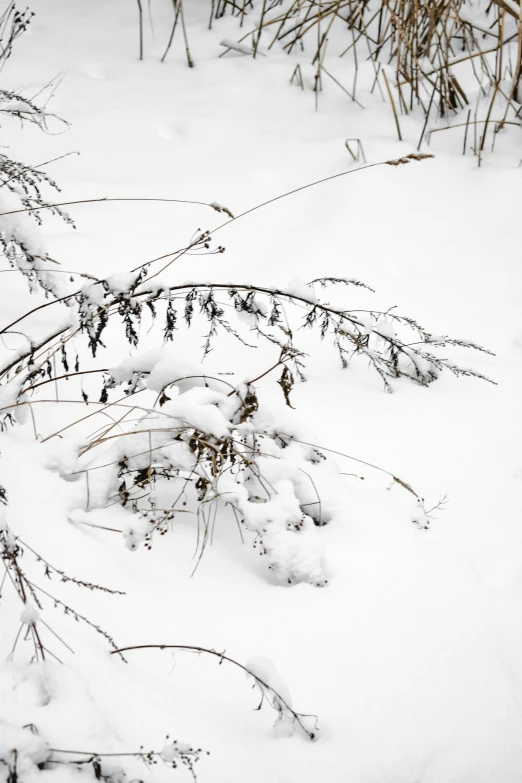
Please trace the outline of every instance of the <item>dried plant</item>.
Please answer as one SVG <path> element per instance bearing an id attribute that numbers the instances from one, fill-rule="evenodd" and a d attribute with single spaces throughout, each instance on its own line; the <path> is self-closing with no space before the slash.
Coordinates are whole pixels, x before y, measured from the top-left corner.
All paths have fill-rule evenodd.
<path id="1" fill-rule="evenodd" d="M 480 163 L 489 129 L 493 149 L 497 134 L 508 124 L 520 125 L 520 99 L 522 64 L 522 13 L 518 0 L 509 3 L 499 0 L 484 4 L 476 0 L 442 0 L 436 3 L 425 0 L 297 0 L 267 3 L 263 0 L 243 6 L 222 1 L 212 4 L 212 18 L 218 18 L 228 12 L 241 18 L 242 33 L 238 41 L 226 40 L 224 54 L 232 50 L 255 54 L 263 41 L 266 51 L 278 46 L 288 53 L 309 51 L 308 59 L 315 68 L 314 87 L 317 108 L 323 73 L 356 102 L 357 78 L 360 61 L 370 59 L 375 75 L 372 93 L 376 86 L 388 97 L 397 129 L 398 139 L 402 139 L 399 116 L 420 109 L 426 121 L 419 142 L 428 141 L 432 130 L 444 130 L 454 127 L 465 127 L 464 152 L 468 149 L 468 130 L 474 131 L 472 149 Z M 332 55 L 353 56 L 353 88 L 348 89 L 324 67 L 327 49 Z M 461 84 L 469 84 L 469 75 L 475 78 L 477 94 L 473 119 L 470 110 L 467 122 L 438 127 L 434 125 L 437 117 L 450 118 L 471 106 L 474 98 Z M 257 19 L 253 26 L 247 25 L 250 11 L 256 11 Z M 303 88 L 300 64 L 293 73 Z"/>
<path id="2" fill-rule="evenodd" d="M 189 770 L 193 781 L 197 781 L 195 765 L 207 752 L 166 736 L 162 751 L 148 750 L 142 747 L 135 751 L 105 753 L 93 751 L 82 751 L 51 747 L 40 734 L 39 728 L 32 723 L 19 728 L 15 733 L 18 740 L 18 747 L 12 748 L 4 755 L 0 753 L 0 767 L 5 767 L 7 774 L 6 783 L 18 783 L 22 775 L 36 771 L 43 773 L 46 779 L 53 779 L 53 773 L 57 773 L 57 778 L 62 780 L 61 771 L 65 765 L 76 780 L 82 778 L 110 783 L 125 783 L 130 778 L 124 767 L 129 760 L 136 760 L 144 767 L 147 773 L 154 775 L 155 767 L 160 764 L 164 767 L 174 770 L 184 767 Z"/>
<path id="3" fill-rule="evenodd" d="M 490 380 L 482 373 L 453 361 L 440 350 L 455 347 L 490 353 L 487 349 L 465 340 L 431 334 L 414 319 L 389 311 L 341 309 L 320 298 L 331 286 L 370 288 L 358 280 L 332 277 L 317 278 L 299 292 L 242 283 L 171 283 L 157 278 L 187 252 L 221 253 L 224 249 L 213 240 L 221 227 L 252 213 L 252 209 L 211 231 L 198 232 L 188 245 L 167 257 L 144 264 L 129 273 L 87 282 L 81 288 L 38 307 L 63 307 L 69 314 L 66 323 L 36 341 L 27 335 L 27 344 L 0 366 L 0 381 L 11 393 L 1 410 L 5 428 L 28 406 L 37 428 L 37 408 L 48 403 L 44 388 L 100 375 L 99 398 L 92 400 L 92 385 L 81 388 L 81 396 L 56 397 L 65 404 L 90 404 L 92 411 L 44 438 L 48 441 L 94 418 L 98 427 L 79 450 L 76 474 L 85 476 L 86 508 L 91 506 L 91 485 L 96 487 L 97 505 L 119 503 L 131 512 L 125 541 L 131 549 L 143 542 L 149 549 L 156 535 L 165 535 L 179 514 L 194 514 L 197 532 L 196 565 L 212 538 L 218 515 L 231 511 L 239 527 L 255 532 L 254 543 L 279 578 L 291 583 L 304 580 L 320 586 L 326 583 L 319 555 L 304 554 L 314 528 L 324 524 L 314 470 L 320 448 L 311 451 L 298 427 L 288 424 L 285 432 L 267 422 L 266 413 L 259 415 L 258 381 L 275 372 L 287 406 L 291 407 L 293 384 L 306 378 L 306 353 L 301 336 L 311 330 L 330 343 L 344 369 L 360 358 L 378 375 L 389 392 L 395 382 L 406 379 L 427 387 L 445 369 L 456 375 Z M 183 349 L 182 331 L 196 325 L 206 332 L 201 351 L 202 360 L 230 338 L 246 348 L 262 343 L 276 352 L 274 359 L 249 380 L 222 377 L 220 369 L 203 373 L 198 364 L 189 372 L 176 361 Z M 111 370 L 102 357 L 118 332 L 113 330 L 118 321 L 135 355 Z M 152 354 L 140 352 L 143 318 L 150 320 L 149 336 L 156 333 L 165 346 Z M 33 310 L 0 329 L 0 334 L 23 330 Z M 380 165 L 397 166 L 425 159 L 429 155 L 415 153 Z M 119 414 L 109 425 L 100 427 L 100 414 Z M 394 478 L 395 482 L 411 491 L 408 483 Z M 170 342 L 177 346 L 174 353 L 167 348 Z M 229 211 L 212 203 L 213 210 Z"/>
<path id="4" fill-rule="evenodd" d="M 520 127 L 522 68 L 522 13 L 519 1 L 445 0 L 435 3 L 430 0 L 210 0 L 209 29 L 227 14 L 239 18 L 239 39 L 226 38 L 221 41 L 223 57 L 231 52 L 257 58 L 277 48 L 287 53 L 305 57 L 314 69 L 313 88 L 317 110 L 325 76 L 358 105 L 364 108 L 358 95 L 360 63 L 369 60 L 375 73 L 371 93 L 377 87 L 382 97 L 389 101 L 399 140 L 403 138 L 400 116 L 419 112 L 425 118 L 417 149 L 430 142 L 432 133 L 463 127 L 463 154 L 471 150 L 481 164 L 487 141 L 493 151 L 498 133 L 508 126 Z M 195 65 L 190 51 L 182 0 L 173 0 L 173 18 L 161 62 L 167 58 L 178 31 L 182 35 L 188 66 Z M 349 56 L 354 63 L 350 66 L 340 63 L 352 84 L 347 87 L 345 78 L 332 73 L 330 62 Z M 297 62 L 290 81 L 305 89 L 302 65 Z M 143 11 L 139 0 L 140 60 L 143 56 Z M 469 113 L 465 122 L 457 121 L 463 112 Z M 440 118 L 447 121 L 447 125 L 439 125 Z"/>
<path id="5" fill-rule="evenodd" d="M 0 70 L 12 54 L 14 43 L 26 30 L 34 14 L 28 9 L 20 11 L 13 0 L 7 7 L 0 16 Z"/>
<path id="6" fill-rule="evenodd" d="M 261 696 L 261 700 L 257 709 L 259 710 L 266 701 L 277 713 L 277 721 L 296 726 L 311 740 L 316 740 L 318 731 L 317 715 L 298 713 L 293 709 L 286 698 L 280 693 L 268 682 L 260 676 L 251 668 L 240 663 L 221 652 L 211 649 L 188 645 L 154 644 L 136 645 L 123 648 L 114 652 L 121 653 L 131 651 L 148 649 L 171 650 L 194 653 L 198 655 L 210 655 L 218 658 L 220 664 L 227 662 L 240 669 L 252 678 Z"/>

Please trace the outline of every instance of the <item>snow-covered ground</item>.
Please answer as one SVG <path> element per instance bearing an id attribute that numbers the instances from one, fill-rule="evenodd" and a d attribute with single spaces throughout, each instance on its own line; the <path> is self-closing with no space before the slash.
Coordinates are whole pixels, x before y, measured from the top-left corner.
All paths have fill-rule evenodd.
<path id="1" fill-rule="evenodd" d="M 335 458 L 344 476 L 332 502 L 333 520 L 318 531 L 325 554 L 328 586 L 277 585 L 256 551 L 241 541 L 235 523 L 224 517 L 192 578 L 195 525 L 182 520 L 150 550 L 128 551 L 118 535 L 69 522 L 80 491 L 52 469 L 59 446 L 34 444 L 31 425 L 0 437 L 0 483 L 8 489 L 8 519 L 18 534 L 59 569 L 127 593 L 110 597 L 56 582 L 53 591 L 110 632 L 120 645 L 175 644 L 214 648 L 244 664 L 260 655 L 271 660 L 290 691 L 295 710 L 319 715 L 319 738 L 313 743 L 304 735 L 279 736 L 268 704 L 258 713 L 259 695 L 239 670 L 205 656 L 154 650 L 128 652 L 128 664 L 109 656 L 102 638 L 59 616 L 52 623 L 77 654 L 62 649 L 66 669 L 45 663 L 50 702 L 23 669 L 6 668 L 0 679 L 0 720 L 43 726 L 53 748 L 115 752 L 163 747 L 166 734 L 211 752 L 196 765 L 200 782 L 363 783 L 516 783 L 522 779 L 522 500 L 520 381 L 522 362 L 519 129 L 508 131 L 478 169 L 475 158 L 433 136 L 432 159 L 406 166 L 373 168 L 291 195 L 220 230 L 224 255 L 186 256 L 168 271 L 169 279 L 285 285 L 326 275 L 359 278 L 377 290 L 375 294 L 349 288 L 331 295 L 351 307 L 397 308 L 436 333 L 468 338 L 493 350 L 497 357 L 458 351 L 452 355 L 498 382 L 497 386 L 447 373 L 427 388 L 401 381 L 386 395 L 379 378 L 362 364 L 341 371 L 333 354 L 309 337 L 309 381 L 294 388 L 290 415 L 270 377 L 258 383 L 275 414 L 304 423 L 316 443 L 384 468 L 413 486 L 431 508 L 446 495 L 449 501 L 424 531 L 412 524 L 416 500 L 378 471 L 340 457 Z M 226 17 L 209 32 L 200 21 L 205 0 L 187 1 L 187 30 L 196 67 L 188 69 L 180 37 L 163 64 L 158 61 L 169 33 L 171 2 L 152 0 L 153 38 L 147 18 L 145 60 L 137 61 L 137 10 L 131 0 L 37 0 L 34 21 L 1 74 L 3 85 L 16 90 L 64 75 L 48 108 L 71 122 L 69 131 L 50 125 L 51 136 L 4 122 L 1 137 L 13 158 L 36 163 L 77 151 L 49 167 L 66 201 L 103 198 L 177 198 L 224 204 L 235 214 L 296 187 L 355 167 L 344 145 L 346 137 L 362 139 L 369 164 L 415 152 L 422 125 L 421 117 L 402 118 L 404 141 L 398 142 L 389 104 L 361 89 L 362 110 L 333 84 L 326 84 L 316 112 L 313 92 L 289 84 L 296 58 L 272 51 L 269 57 L 219 56 L 221 38 L 237 38 L 237 20 Z M 53 219 L 43 228 L 47 249 L 68 270 L 100 276 L 127 270 L 184 245 L 198 228 L 213 229 L 224 217 L 200 206 L 130 201 L 74 205 L 75 232 Z M 7 273 L 0 282 L 2 322 L 10 322 L 28 309 L 24 282 Z M 20 608 L 2 600 L 2 654 L 10 653 Z M 246 375 L 257 366 L 253 357 L 228 354 L 219 366 Z M 151 779 L 190 779 L 190 771 L 154 768 Z M 119 528 L 125 512 L 116 507 L 104 513 L 103 524 Z M 54 323 L 51 307 L 33 318 L 35 332 Z M 348 79 L 349 65 L 332 57 L 331 71 Z M 51 431 L 45 414 L 36 415 L 41 432 Z M 123 342 L 114 363 L 124 361 L 130 350 Z"/>

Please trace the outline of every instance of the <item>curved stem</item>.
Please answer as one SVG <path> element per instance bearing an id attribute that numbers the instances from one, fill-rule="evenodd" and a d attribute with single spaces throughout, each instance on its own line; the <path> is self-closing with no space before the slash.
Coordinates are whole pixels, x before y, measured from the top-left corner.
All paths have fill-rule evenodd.
<path id="1" fill-rule="evenodd" d="M 43 205 L 39 206 L 21 209 L 4 212 L 0 214 L 2 216 L 27 212 L 33 212 L 42 210 L 74 205 L 83 204 L 105 202 L 155 202 L 182 203 L 195 205 L 207 206 L 216 209 L 211 203 L 181 199 L 161 198 L 155 198 L 113 197 L 101 197 L 99 198 L 87 199 Z"/>
<path id="2" fill-rule="evenodd" d="M 219 658 L 220 662 L 225 661 L 230 663 L 239 668 L 252 677 L 261 688 L 272 693 L 283 706 L 293 717 L 300 727 L 311 740 L 316 739 L 316 734 L 307 729 L 302 719 L 310 716 L 296 712 L 291 708 L 283 697 L 271 686 L 245 666 L 224 654 L 211 649 L 189 645 L 170 645 L 150 644 L 148 645 L 140 645 L 130 646 L 111 651 L 111 654 L 121 654 L 127 651 L 146 649 L 174 649 L 200 653 L 205 653 Z"/>

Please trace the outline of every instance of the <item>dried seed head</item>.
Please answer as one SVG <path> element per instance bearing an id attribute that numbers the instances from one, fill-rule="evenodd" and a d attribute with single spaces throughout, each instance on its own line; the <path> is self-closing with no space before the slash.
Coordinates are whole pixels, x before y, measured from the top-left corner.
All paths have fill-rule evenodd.
<path id="1" fill-rule="evenodd" d="M 423 153 L 411 153 L 401 158 L 385 161 L 386 165 L 398 166 L 399 165 L 408 164 L 412 160 L 416 161 L 420 161 L 429 158 L 434 158 L 435 156 L 431 154 Z"/>

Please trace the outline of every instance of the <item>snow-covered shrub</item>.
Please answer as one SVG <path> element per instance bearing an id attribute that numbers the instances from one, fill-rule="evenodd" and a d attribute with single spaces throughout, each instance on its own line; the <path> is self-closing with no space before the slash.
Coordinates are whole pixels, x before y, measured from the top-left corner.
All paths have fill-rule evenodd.
<path id="1" fill-rule="evenodd" d="M 45 163 L 34 166 L 14 160 L 3 152 L 0 156 L 0 245 L 3 255 L 12 269 L 20 271 L 34 289 L 41 288 L 56 296 L 60 295 L 60 274 L 49 275 L 47 270 L 57 263 L 47 255 L 41 238 L 25 218 L 28 212 L 39 226 L 42 222 L 41 209 L 58 216 L 70 225 L 74 225 L 69 216 L 48 197 L 60 192 L 59 186 L 48 174 L 41 170 Z M 23 95 L 8 89 L 0 88 L 0 111 L 4 118 L 14 119 L 22 125 L 29 122 L 46 132 L 50 123 L 66 125 L 64 121 L 48 110 L 46 105 L 57 85 L 52 82 L 34 96 Z M 0 17 L 0 70 L 11 54 L 14 42 L 25 32 L 34 14 L 28 10 L 20 11 L 12 1 Z"/>
<path id="2" fill-rule="evenodd" d="M 152 262 L 129 272 L 89 282 L 45 304 L 57 311 L 52 331 L 27 340 L 18 351 L 7 353 L 0 365 L 1 414 L 4 428 L 22 420 L 29 409 L 36 429 L 48 384 L 71 387 L 70 378 L 83 379 L 80 391 L 67 397 L 67 424 L 45 432 L 44 441 L 81 433 L 71 476 L 85 478 L 84 512 L 120 503 L 128 511 L 124 534 L 127 547 L 150 546 L 158 535 L 164 535 L 179 514 L 194 514 L 200 557 L 212 536 L 217 516 L 230 511 L 239 525 L 255 533 L 255 544 L 279 578 L 288 583 L 307 581 L 319 586 L 325 582 L 318 528 L 327 520 L 321 515 L 320 474 L 336 469 L 319 458 L 321 448 L 312 448 L 292 417 L 277 425 L 258 397 L 257 381 L 270 373 L 279 373 L 278 381 L 288 407 L 295 382 L 305 380 L 305 350 L 299 339 L 304 330 L 316 330 L 322 339 L 331 342 L 344 369 L 361 358 L 378 374 L 389 392 L 394 380 L 405 379 L 427 386 L 446 368 L 458 376 L 485 377 L 471 368 L 458 366 L 439 351 L 453 345 L 484 351 L 479 345 L 449 337 L 432 335 L 411 318 L 387 311 L 340 309 L 321 299 L 322 292 L 335 285 L 368 287 L 356 280 L 323 277 L 285 290 L 244 283 L 178 282 L 159 277 L 175 259 L 190 251 L 221 252 L 209 232 L 201 232 L 159 271 Z M 274 351 L 276 356 L 251 379 L 211 365 L 209 353 L 226 341 L 235 340 L 247 349 L 253 339 Z M 188 331 L 196 324 L 207 331 L 199 358 L 188 357 Z M 118 322 L 131 349 L 131 357 L 111 368 L 111 348 L 120 341 Z M 52 296 L 47 273 L 33 266 L 33 280 Z M 23 333 L 33 310 L 15 320 L 17 331 Z M 87 411 L 78 418 L 69 405 L 76 400 L 85 404 Z M 424 156 L 411 155 L 388 164 L 406 163 Z M 97 400 L 93 400 L 93 378 L 99 377 Z M 99 426 L 105 413 L 111 413 L 110 424 Z M 0 334 L 9 333 L 12 324 L 0 328 Z M 145 317 L 150 325 L 145 335 L 142 327 Z M 98 428 L 92 433 L 87 427 L 93 422 Z"/>
<path id="3" fill-rule="evenodd" d="M 273 569 L 284 581 L 325 584 L 317 527 L 322 524 L 316 478 L 326 467 L 306 441 L 291 417 L 281 429 L 258 399 L 257 379 L 275 372 L 288 407 L 294 382 L 305 379 L 305 352 L 299 341 L 302 329 L 317 330 L 323 340 L 331 340 L 343 367 L 364 358 L 390 391 L 394 380 L 404 378 L 427 386 L 446 368 L 458 376 L 485 377 L 440 355 L 437 349 L 454 345 L 482 350 L 478 345 L 444 336 L 435 337 L 409 317 L 369 310 L 365 313 L 335 308 L 320 299 L 321 292 L 336 284 L 362 286 L 359 281 L 324 277 L 288 291 L 239 283 L 178 283 L 158 279 L 151 263 L 125 275 L 116 275 L 89 283 L 45 305 L 64 310 L 50 333 L 31 340 L 13 356 L 8 353 L 0 368 L 3 426 L 37 408 L 47 385 L 91 378 L 88 392 L 83 386 L 77 399 L 86 405 L 86 414 L 72 415 L 66 425 L 46 433 L 44 441 L 80 432 L 83 442 L 77 446 L 77 463 L 72 474 L 85 477 L 85 511 L 120 502 L 129 512 L 124 538 L 131 550 L 144 542 L 149 547 L 157 535 L 165 534 L 178 514 L 194 513 L 200 555 L 210 540 L 217 516 L 228 509 L 240 524 L 255 533 L 255 541 Z M 234 339 L 247 348 L 253 337 L 275 351 L 274 359 L 252 379 L 230 374 L 222 377 L 220 367 L 210 365 L 210 353 L 220 341 Z M 183 334 L 195 324 L 206 325 L 206 337 L 198 359 L 187 358 Z M 116 324 L 120 321 L 132 355 L 121 364 L 107 368 L 113 342 L 119 340 Z M 212 236 L 206 231 L 195 238 L 181 253 L 198 248 L 212 252 Z M 92 377 L 102 376 L 96 402 L 92 398 Z M 100 427 L 102 412 L 117 415 L 117 420 Z M 17 320 L 18 332 L 31 317 L 31 311 Z M 145 338 L 141 328 L 144 317 L 152 321 Z M 94 433 L 85 428 L 93 420 L 99 428 Z M 141 350 L 142 343 L 159 346 Z"/>
<path id="4" fill-rule="evenodd" d="M 77 673 L 67 667 L 49 661 L 29 664 L 10 661 L 0 667 L 0 780 L 4 783 L 32 783 L 43 779 L 52 783 L 64 783 L 71 780 L 104 781 L 108 783 L 127 783 L 131 781 L 158 780 L 156 773 L 158 765 L 173 770 L 185 767 L 196 781 L 195 765 L 206 752 L 167 736 L 159 749 L 131 748 L 121 751 L 115 746 L 114 752 L 98 752 L 92 749 L 85 751 L 63 747 L 63 740 L 57 748 L 53 746 L 53 725 L 59 713 L 82 725 L 83 733 L 95 735 L 101 724 L 108 734 L 113 734 L 102 712 L 94 703 Z"/>

